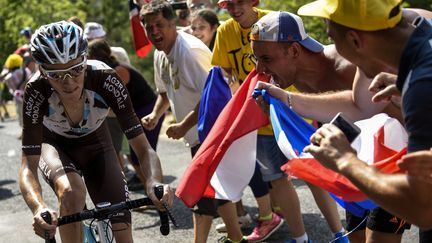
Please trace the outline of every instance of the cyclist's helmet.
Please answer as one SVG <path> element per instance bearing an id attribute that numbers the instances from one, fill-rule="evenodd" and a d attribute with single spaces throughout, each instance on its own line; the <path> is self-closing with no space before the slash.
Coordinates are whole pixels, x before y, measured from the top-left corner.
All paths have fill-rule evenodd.
<path id="1" fill-rule="evenodd" d="M 37 63 L 42 64 L 64 64 L 83 55 L 87 55 L 87 40 L 83 35 L 83 30 L 78 26 L 71 22 L 62 21 L 45 25 L 44 25 L 37 29 L 31 40 L 31 50 L 32 56 Z"/>

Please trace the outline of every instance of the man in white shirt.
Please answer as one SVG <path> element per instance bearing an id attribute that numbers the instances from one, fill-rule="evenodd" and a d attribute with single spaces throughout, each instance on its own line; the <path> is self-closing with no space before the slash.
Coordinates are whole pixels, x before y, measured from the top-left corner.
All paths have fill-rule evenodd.
<path id="1" fill-rule="evenodd" d="M 176 31 L 176 16 L 170 4 L 163 0 L 154 0 L 149 3 L 143 5 L 140 12 L 140 17 L 150 41 L 156 49 L 154 56 L 154 69 L 155 83 L 159 94 L 152 112 L 141 120 L 144 127 L 149 130 L 153 129 L 166 110 L 171 107 L 177 122 L 169 126 L 166 132 L 167 136 L 174 139 L 184 138 L 186 143 L 191 149 L 191 156 L 195 154 L 199 147 L 199 143 L 197 130 L 198 110 L 202 91 L 211 66 L 211 50 L 199 39 L 182 31 Z M 194 230 L 195 242 L 206 242 L 212 221 L 216 213 L 216 200 L 202 198 L 193 210 Z"/>

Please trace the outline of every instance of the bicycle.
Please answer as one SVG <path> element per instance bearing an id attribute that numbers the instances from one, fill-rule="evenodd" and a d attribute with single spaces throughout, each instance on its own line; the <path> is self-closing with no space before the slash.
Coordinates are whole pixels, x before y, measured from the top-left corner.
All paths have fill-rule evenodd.
<path id="1" fill-rule="evenodd" d="M 90 227 L 91 233 L 85 232 L 85 242 L 92 243 L 92 242 L 107 243 L 111 243 L 115 242 L 111 229 L 109 219 L 118 212 L 124 210 L 130 210 L 148 205 L 154 205 L 150 198 L 146 197 L 142 198 L 118 203 L 112 205 L 108 202 L 98 203 L 94 209 L 87 209 L 75 214 L 59 217 L 57 227 L 62 225 L 91 219 Z M 158 211 L 161 223 L 160 230 L 161 234 L 165 236 L 169 234 L 170 230 L 169 222 L 170 218 L 175 227 L 178 227 L 176 221 L 168 207 L 164 204 L 165 211 Z M 162 198 L 163 194 L 163 186 L 159 185 L 154 188 L 157 198 Z M 51 215 L 46 211 L 41 214 L 43 219 L 50 224 L 52 223 Z M 50 239 L 48 233 L 45 234 L 45 243 L 56 243 L 55 238 Z M 97 225 L 95 230 L 92 226 L 92 222 L 97 219 Z M 96 232 L 99 237 L 94 236 Z"/>

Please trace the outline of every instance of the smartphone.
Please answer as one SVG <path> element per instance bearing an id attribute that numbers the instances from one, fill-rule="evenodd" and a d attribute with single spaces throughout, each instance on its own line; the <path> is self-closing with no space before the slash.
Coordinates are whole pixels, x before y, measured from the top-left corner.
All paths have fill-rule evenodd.
<path id="1" fill-rule="evenodd" d="M 351 143 L 357 138 L 361 131 L 359 127 L 345 117 L 342 112 L 340 112 L 332 119 L 333 120 L 329 123 L 334 125 L 340 129 L 344 134 L 347 138 L 350 143 Z"/>

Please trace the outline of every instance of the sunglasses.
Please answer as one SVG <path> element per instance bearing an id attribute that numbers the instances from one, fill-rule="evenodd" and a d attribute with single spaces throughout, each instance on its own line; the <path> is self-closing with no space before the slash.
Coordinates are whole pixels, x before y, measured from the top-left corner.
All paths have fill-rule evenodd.
<path id="1" fill-rule="evenodd" d="M 84 70 L 86 66 L 86 58 L 84 58 L 83 61 L 73 66 L 66 69 L 58 70 L 54 70 L 46 69 L 42 66 L 40 67 L 44 76 L 49 79 L 54 80 L 64 80 L 68 75 L 71 79 L 72 78 L 78 77 Z"/>

